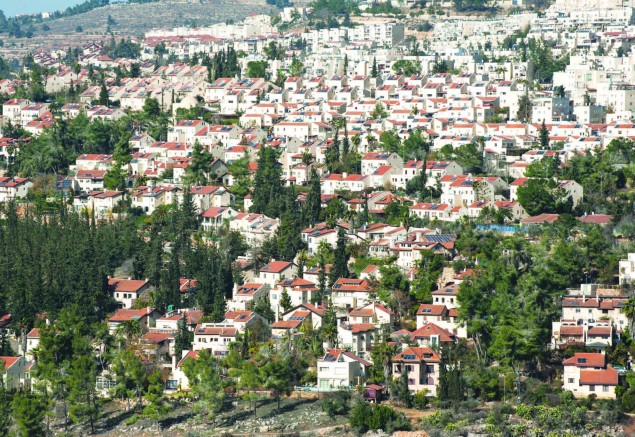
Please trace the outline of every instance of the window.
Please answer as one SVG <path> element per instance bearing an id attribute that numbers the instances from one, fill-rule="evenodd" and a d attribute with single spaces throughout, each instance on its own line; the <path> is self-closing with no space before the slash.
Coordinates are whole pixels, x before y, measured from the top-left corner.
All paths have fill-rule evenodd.
<path id="1" fill-rule="evenodd" d="M 568 378 L 568 382 L 569 384 L 573 384 L 575 382 L 574 378 Z"/>
<path id="2" fill-rule="evenodd" d="M 609 386 L 605 385 L 603 387 L 603 392 L 608 392 L 609 390 Z"/>
<path id="3" fill-rule="evenodd" d="M 595 385 L 590 385 L 590 389 L 588 389 L 592 392 L 595 392 Z"/>

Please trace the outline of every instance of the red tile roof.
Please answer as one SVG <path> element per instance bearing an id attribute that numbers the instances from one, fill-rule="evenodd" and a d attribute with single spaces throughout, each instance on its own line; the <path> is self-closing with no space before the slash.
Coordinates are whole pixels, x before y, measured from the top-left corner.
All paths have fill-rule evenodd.
<path id="1" fill-rule="evenodd" d="M 294 263 L 283 261 L 273 261 L 268 264 L 264 266 L 260 269 L 261 272 L 272 273 L 279 273 L 292 266 L 293 264 Z"/>
<path id="2" fill-rule="evenodd" d="M 340 291 L 359 291 L 364 292 L 371 291 L 372 288 L 367 280 L 363 279 L 340 278 L 333 285 L 332 290 L 333 292 Z"/>
<path id="3" fill-rule="evenodd" d="M 438 335 L 440 342 L 453 342 L 455 338 L 454 334 L 447 330 L 438 326 L 438 325 L 429 322 L 424 325 L 420 328 L 416 330 L 411 333 L 411 337 L 414 341 L 419 338 L 430 338 L 431 336 Z"/>
<path id="4" fill-rule="evenodd" d="M 0 360 L 2 360 L 3 361 L 5 370 L 9 369 L 12 366 L 20 359 L 20 357 L 6 356 L 0 356 Z"/>
<path id="5" fill-rule="evenodd" d="M 116 313 L 107 320 L 110 322 L 124 322 L 130 320 L 137 320 L 154 312 L 156 310 L 153 308 L 145 308 L 141 309 L 120 309 L 115 312 Z"/>
<path id="6" fill-rule="evenodd" d="M 424 316 L 428 315 L 433 316 L 442 316 L 447 310 L 446 305 L 441 305 L 421 304 L 418 309 L 416 314 Z"/>
<path id="7" fill-rule="evenodd" d="M 142 341 L 149 343 L 153 343 L 158 344 L 169 340 L 174 338 L 172 334 L 164 333 L 158 333 L 148 332 L 150 333 L 146 333 L 142 338 Z"/>
<path id="8" fill-rule="evenodd" d="M 575 353 L 573 357 L 564 360 L 563 363 L 564 366 L 569 366 L 571 365 L 579 367 L 604 367 L 605 361 L 605 356 L 600 353 Z"/>
<path id="9" fill-rule="evenodd" d="M 129 279 L 111 278 L 108 280 L 108 284 L 112 291 L 123 292 L 137 292 L 149 283 L 147 280 L 135 280 Z"/>
<path id="10" fill-rule="evenodd" d="M 605 369 L 599 370 L 580 370 L 580 385 L 618 385 L 618 371 L 610 366 Z"/>
<path id="11" fill-rule="evenodd" d="M 438 353 L 429 348 L 423 347 L 411 347 L 406 349 L 402 352 L 396 355 L 393 359 L 394 362 L 416 361 L 421 362 L 440 362 L 441 358 Z"/>
<path id="12" fill-rule="evenodd" d="M 358 324 L 354 324 L 342 325 L 339 327 L 345 330 L 352 331 L 354 334 L 357 333 L 369 331 L 377 329 L 376 328 L 374 324 L 367 324 L 362 323 Z"/>

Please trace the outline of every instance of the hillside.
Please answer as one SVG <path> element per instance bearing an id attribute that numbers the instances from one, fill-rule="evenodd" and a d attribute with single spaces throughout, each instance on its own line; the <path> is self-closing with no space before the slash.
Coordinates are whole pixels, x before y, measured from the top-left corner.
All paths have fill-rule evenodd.
<path id="1" fill-rule="evenodd" d="M 202 26 L 229 20 L 239 21 L 251 13 L 268 13 L 275 10 L 262 0 L 164 0 L 156 3 L 134 4 L 117 4 L 95 9 L 83 14 L 46 21 L 49 30 L 43 32 L 41 25 L 37 27 L 34 37 L 30 39 L 13 39 L 2 35 L 5 45 L 0 51 L 0 55 L 10 57 L 20 56 L 39 49 L 64 48 L 81 44 L 87 41 L 107 38 L 107 27 L 108 15 L 117 22 L 110 27 L 115 36 L 143 36 L 144 32 L 151 28 L 190 25 Z M 84 29 L 80 34 L 76 30 L 79 25 Z"/>

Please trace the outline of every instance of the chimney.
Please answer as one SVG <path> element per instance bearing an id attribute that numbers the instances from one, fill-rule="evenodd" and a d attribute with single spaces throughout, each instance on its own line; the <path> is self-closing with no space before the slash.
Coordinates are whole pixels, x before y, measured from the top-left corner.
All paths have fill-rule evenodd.
<path id="1" fill-rule="evenodd" d="M 343 179 L 347 177 L 348 176 L 347 172 L 343 172 L 342 175 L 342 177 Z"/>

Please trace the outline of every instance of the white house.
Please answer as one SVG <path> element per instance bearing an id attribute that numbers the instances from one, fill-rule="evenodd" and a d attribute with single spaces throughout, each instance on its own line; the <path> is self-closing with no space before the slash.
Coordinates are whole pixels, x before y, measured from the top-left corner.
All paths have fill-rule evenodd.
<path id="1" fill-rule="evenodd" d="M 317 361 L 317 375 L 318 387 L 321 389 L 331 389 L 346 388 L 362 384 L 367 376 L 368 370 L 372 363 L 363 359 L 352 353 L 342 349 L 329 349 L 323 357 Z"/>
<path id="2" fill-rule="evenodd" d="M 593 394 L 600 399 L 615 399 L 615 388 L 618 384 L 618 371 L 605 363 L 605 356 L 600 353 L 575 353 L 574 356 L 563 361 L 564 371 L 563 376 L 564 380 L 563 389 L 571 391 L 575 397 L 582 398 L 587 397 Z"/>

